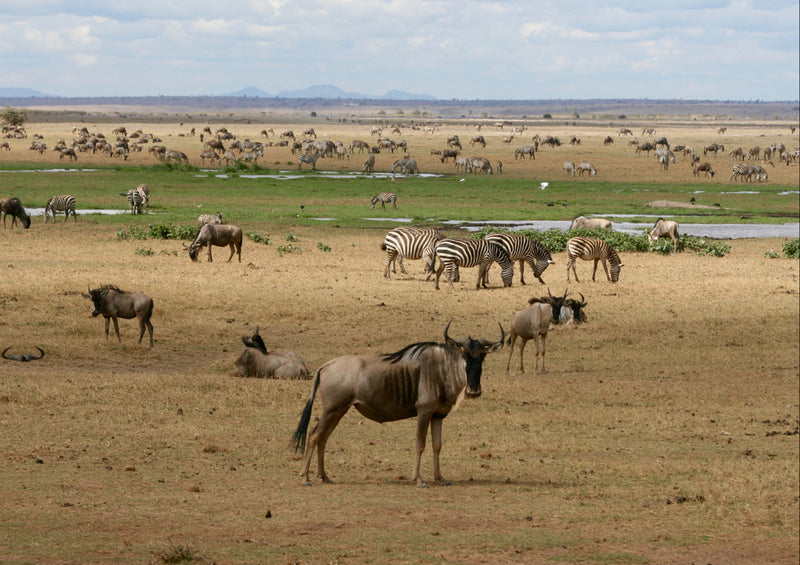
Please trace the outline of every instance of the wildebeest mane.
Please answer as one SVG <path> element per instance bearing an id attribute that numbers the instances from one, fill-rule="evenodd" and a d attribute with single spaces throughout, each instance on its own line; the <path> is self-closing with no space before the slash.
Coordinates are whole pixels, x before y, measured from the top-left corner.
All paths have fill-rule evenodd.
<path id="1" fill-rule="evenodd" d="M 424 351 L 431 347 L 441 345 L 436 342 L 427 341 L 429 342 L 418 342 L 406 346 L 400 350 L 393 353 L 383 355 L 383 359 L 388 362 L 393 363 L 403 360 L 411 360 L 416 358 Z"/>

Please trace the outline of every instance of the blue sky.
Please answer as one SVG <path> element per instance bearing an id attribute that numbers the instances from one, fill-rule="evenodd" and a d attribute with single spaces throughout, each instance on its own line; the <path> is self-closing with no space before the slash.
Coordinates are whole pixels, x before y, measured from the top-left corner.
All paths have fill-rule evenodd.
<path id="1" fill-rule="evenodd" d="M 347 91 L 379 96 L 392 89 L 450 99 L 657 98 L 736 100 L 797 100 L 800 95 L 800 3 L 796 0 L 773 0 L 632 2 L 567 0 L 556 3 L 532 1 L 383 1 L 191 0 L 116 2 L 112 1 L 2 0 L 0 7 L 0 87 L 22 87 L 63 96 L 218 95 L 253 86 L 272 94 L 327 83 Z"/>

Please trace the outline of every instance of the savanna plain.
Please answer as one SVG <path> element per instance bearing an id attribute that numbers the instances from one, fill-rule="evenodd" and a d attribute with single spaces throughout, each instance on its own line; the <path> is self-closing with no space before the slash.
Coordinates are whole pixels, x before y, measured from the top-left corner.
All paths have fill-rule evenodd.
<path id="1" fill-rule="evenodd" d="M 735 239 L 723 257 L 693 253 L 621 252 L 624 265 L 618 284 L 590 279 L 591 263 L 578 261 L 579 282 L 566 280 L 566 252 L 557 251 L 541 285 L 526 271 L 527 284 L 503 288 L 495 265 L 487 289 L 475 290 L 476 269 L 464 269 L 454 291 L 425 280 L 421 261 L 405 260 L 407 271 L 384 278 L 383 236 L 395 225 L 436 225 L 452 236 L 470 236 L 445 220 L 568 220 L 578 215 L 631 214 L 648 227 L 657 213 L 684 223 L 776 223 L 798 219 L 798 164 L 767 166 L 768 182 L 732 183 L 730 149 L 783 141 L 790 151 L 799 144 L 788 124 L 737 122 L 720 135 L 717 123 L 641 120 L 633 131 L 653 125 L 674 144 L 725 143 L 727 152 L 704 157 L 719 173 L 713 177 L 695 176 L 683 154 L 664 172 L 652 156 L 637 155 L 613 125 L 537 123 L 507 144 L 508 128 L 483 127 L 486 148 L 469 146 L 474 124 L 450 123 L 431 133 L 398 123 L 409 152 L 429 176 L 333 176 L 360 170 L 367 154 L 323 159 L 294 178 L 298 158 L 286 147 L 267 146 L 257 164 L 214 170 L 199 163 L 201 123 L 114 122 L 113 116 L 97 123 L 26 123 L 28 134 L 39 133 L 50 148 L 42 154 L 28 149 L 32 139 L 10 140 L 10 151 L 0 150 L 0 197 L 16 196 L 30 209 L 42 207 L 52 194 L 72 193 L 78 200 L 78 221 L 33 216 L 30 229 L 7 226 L 0 231 L 0 346 L 16 353 L 45 350 L 44 358 L 26 363 L 0 359 L 0 563 L 797 563 L 799 558 L 799 261 L 781 256 L 783 239 Z M 325 361 L 349 353 L 390 353 L 416 341 L 442 341 L 447 322 L 452 336 L 496 340 L 529 298 L 549 292 L 586 298 L 586 324 L 552 327 L 547 338 L 547 372 L 534 371 L 534 343 L 527 344 L 524 375 L 507 346 L 484 361 L 482 397 L 466 400 L 445 419 L 441 469 L 449 484 L 433 484 L 430 445 L 422 457 L 423 489 L 411 483 L 415 421 L 378 425 L 350 411 L 328 441 L 327 470 L 335 484 L 302 485 L 300 457 L 288 445 L 311 389 L 311 381 L 240 378 L 233 364 L 257 326 L 269 349 L 297 352 L 312 373 Z M 110 134 L 119 125 L 154 133 L 167 146 L 187 153 L 190 165 L 162 164 L 146 149 L 126 160 L 79 152 L 77 161 L 60 160 L 52 148 L 58 138 L 72 139 L 74 125 Z M 110 283 L 154 298 L 155 347 L 139 346 L 136 321 L 120 320 L 121 343 L 104 337 L 102 318 L 92 318 L 87 288 Z M 245 231 L 241 264 L 222 247 L 193 264 L 182 247 L 190 240 L 131 237 L 155 226 L 195 226 L 198 214 L 218 212 Z M 319 138 L 369 141 L 371 124 L 319 119 L 276 124 L 270 137 L 259 136 L 271 123 L 208 123 L 269 144 L 285 129 L 314 128 Z M 465 152 L 503 161 L 503 175 L 466 175 L 431 154 L 458 133 Z M 150 186 L 150 210 L 141 216 L 92 214 L 93 209 L 126 209 L 123 193 L 141 182 Z M 541 149 L 534 160 L 514 160 L 514 149 L 537 133 L 560 136 L 562 147 Z M 566 159 L 593 161 L 599 176 L 568 178 L 561 168 Z M 396 191 L 399 208 L 369 209 L 374 193 Z M 400 154 L 376 154 L 376 172 L 387 173 Z"/>

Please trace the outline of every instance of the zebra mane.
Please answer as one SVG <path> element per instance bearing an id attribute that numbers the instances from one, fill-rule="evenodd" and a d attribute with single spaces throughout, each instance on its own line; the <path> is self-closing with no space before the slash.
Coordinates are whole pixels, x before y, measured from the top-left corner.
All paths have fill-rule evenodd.
<path id="1" fill-rule="evenodd" d="M 416 358 L 429 348 L 441 345 L 436 342 L 432 342 L 420 342 L 411 344 L 394 353 L 386 354 L 382 356 L 385 361 L 392 363 L 405 360 L 412 360 Z"/>

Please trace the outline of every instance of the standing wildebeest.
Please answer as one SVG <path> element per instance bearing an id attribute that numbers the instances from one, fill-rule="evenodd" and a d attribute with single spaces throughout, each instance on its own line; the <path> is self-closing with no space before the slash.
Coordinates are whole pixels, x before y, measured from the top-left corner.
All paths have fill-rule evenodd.
<path id="1" fill-rule="evenodd" d="M 724 145 L 716 143 L 705 145 L 703 151 L 704 157 L 709 152 L 713 152 L 716 156 L 718 151 L 725 151 Z"/>
<path id="2" fill-rule="evenodd" d="M 516 160 L 520 158 L 524 159 L 526 155 L 531 159 L 535 159 L 535 149 L 533 145 L 525 145 L 516 149 L 514 155 Z"/>
<path id="3" fill-rule="evenodd" d="M 258 326 L 255 332 L 251 337 L 243 336 L 242 340 L 246 347 L 235 363 L 240 376 L 245 377 L 303 379 L 309 378 L 309 373 L 303 360 L 293 352 L 285 353 L 280 353 L 273 351 L 268 352 L 265 344 L 259 333 Z"/>
<path id="4" fill-rule="evenodd" d="M 9 360 L 24 362 L 41 359 L 44 355 L 44 351 L 39 347 L 35 346 L 40 353 L 37 357 L 35 354 L 13 354 L 7 355 L 7 353 L 12 347 L 7 347 L 1 354 L 2 358 Z"/>
<path id="5" fill-rule="evenodd" d="M 370 173 L 374 172 L 375 160 L 375 156 L 371 154 L 365 162 L 362 168 L 362 172 L 366 173 Z"/>
<path id="6" fill-rule="evenodd" d="M 151 349 L 153 345 L 153 327 L 150 321 L 153 310 L 153 299 L 144 294 L 124 291 L 113 285 L 101 285 L 101 287 L 93 290 L 89 287 L 89 294 L 83 296 L 92 300 L 94 306 L 93 317 L 101 315 L 105 318 L 105 332 L 107 341 L 109 336 L 109 321 L 113 320 L 115 331 L 119 342 L 121 342 L 118 323 L 118 318 L 129 319 L 138 318 L 140 329 L 140 334 L 138 342 L 140 345 L 144 334 L 145 326 L 149 331 Z"/>
<path id="7" fill-rule="evenodd" d="M 533 339 L 536 347 L 535 371 L 538 371 L 540 351 L 542 360 L 542 372 L 546 372 L 545 363 L 546 340 L 548 331 L 551 323 L 558 324 L 561 317 L 561 309 L 566 307 L 566 300 L 567 290 L 562 297 L 553 297 L 548 289 L 548 297 L 536 298 L 529 299 L 529 307 L 516 313 L 513 319 L 507 343 L 510 347 L 506 371 L 508 375 L 511 359 L 513 355 L 516 338 L 520 336 L 520 372 L 524 374 L 524 349 L 528 341 Z"/>
<path id="8" fill-rule="evenodd" d="M 674 221 L 668 221 L 660 217 L 648 234 L 648 240 L 651 245 L 658 239 L 668 237 L 672 239 L 674 244 L 674 251 L 677 251 L 679 234 L 678 232 L 679 224 Z"/>
<path id="9" fill-rule="evenodd" d="M 576 259 L 580 258 L 584 260 L 594 260 L 594 265 L 592 279 L 594 282 L 598 263 L 601 260 L 609 282 L 615 283 L 618 281 L 621 268 L 623 265 L 616 251 L 609 245 L 602 240 L 583 237 L 573 237 L 567 243 L 568 258 L 567 267 L 567 282 L 570 282 L 570 267 L 575 275 L 576 282 L 579 282 L 575 266 Z M 612 266 L 610 275 L 607 262 Z"/>
<path id="10" fill-rule="evenodd" d="M 19 198 L 14 197 L 10 198 L 4 198 L 0 199 L 0 211 L 3 215 L 4 228 L 6 225 L 6 215 L 12 215 L 12 220 L 11 227 L 13 228 L 18 218 L 25 229 L 29 229 L 31 221 Z"/>
<path id="11" fill-rule="evenodd" d="M 570 230 L 578 228 L 595 229 L 612 229 L 612 224 L 609 220 L 600 218 L 587 218 L 583 216 L 578 216 L 573 221 L 570 227 Z"/>
<path id="12" fill-rule="evenodd" d="M 622 127 L 618 128 L 617 132 L 618 136 L 634 135 L 631 129 Z"/>
<path id="13" fill-rule="evenodd" d="M 714 177 L 715 173 L 712 167 L 709 162 L 700 163 L 697 161 L 692 161 L 691 165 L 693 169 L 693 176 L 699 176 L 700 172 L 703 172 L 705 176 L 709 176 Z"/>
<path id="14" fill-rule="evenodd" d="M 230 255 L 228 261 L 229 263 L 236 252 L 238 255 L 238 261 L 241 262 L 242 230 L 238 226 L 210 223 L 202 225 L 198 231 L 194 241 L 189 245 L 184 244 L 192 261 L 197 261 L 198 252 L 203 246 L 208 246 L 208 262 L 212 262 L 212 246 L 230 246 Z"/>
<path id="15" fill-rule="evenodd" d="M 394 353 L 381 355 L 349 355 L 336 358 L 322 365 L 316 373 L 310 398 L 306 404 L 293 437 L 295 449 L 304 451 L 302 477 L 305 484 L 310 484 L 309 471 L 313 450 L 317 449 L 318 475 L 324 483 L 332 482 L 325 471 L 324 462 L 326 444 L 331 434 L 346 412 L 353 406 L 364 416 L 379 423 L 417 418 L 415 461 L 412 479 L 419 486 L 425 486 L 420 474 L 420 460 L 425 447 L 427 432 L 430 426 L 433 451 L 433 479 L 439 483 L 446 483 L 440 471 L 439 457 L 442 445 L 442 421 L 457 404 L 463 392 L 469 399 L 481 396 L 482 365 L 486 355 L 502 349 L 506 333 L 500 324 L 501 336 L 500 341 L 474 340 L 470 337 L 458 340 L 448 336 L 449 322 L 444 331 L 444 343 L 422 342 L 411 344 Z M 318 390 L 322 400 L 322 412 L 316 425 L 306 439 L 314 401 Z"/>

